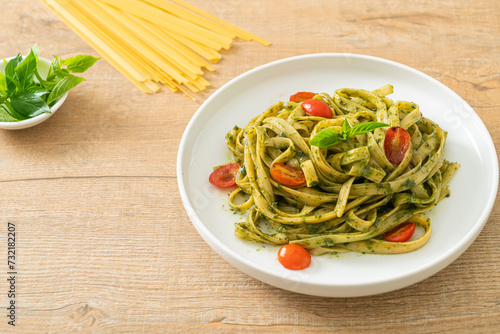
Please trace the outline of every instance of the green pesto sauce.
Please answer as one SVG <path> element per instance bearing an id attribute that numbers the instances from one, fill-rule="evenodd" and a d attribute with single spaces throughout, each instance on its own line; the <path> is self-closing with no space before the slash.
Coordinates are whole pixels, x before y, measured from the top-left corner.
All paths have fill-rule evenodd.
<path id="1" fill-rule="evenodd" d="M 405 181 L 403 185 L 405 187 L 410 188 L 414 186 L 415 186 L 415 182 L 413 180 L 409 179 Z"/>
<path id="2" fill-rule="evenodd" d="M 334 241 L 330 238 L 324 238 L 323 241 L 323 245 L 328 246 L 333 246 L 335 245 Z"/>

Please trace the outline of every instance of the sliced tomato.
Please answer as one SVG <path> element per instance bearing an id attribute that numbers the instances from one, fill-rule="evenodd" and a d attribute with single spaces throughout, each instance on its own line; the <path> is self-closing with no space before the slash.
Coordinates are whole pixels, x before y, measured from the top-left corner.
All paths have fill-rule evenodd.
<path id="1" fill-rule="evenodd" d="M 313 116 L 317 116 L 331 119 L 332 117 L 332 111 L 330 107 L 324 101 L 313 99 L 309 99 L 302 102 L 302 109 L 308 114 Z"/>
<path id="2" fill-rule="evenodd" d="M 384 237 L 385 240 L 391 242 L 404 242 L 410 239 L 413 234 L 415 230 L 415 224 L 411 222 L 406 222 L 396 227 L 390 231 L 385 234 Z"/>
<path id="3" fill-rule="evenodd" d="M 278 252 L 278 260 L 286 269 L 295 270 L 302 270 L 306 268 L 310 265 L 311 261 L 311 257 L 308 251 L 304 248 L 298 245 L 292 244 L 288 244 L 283 246 L 282 246 Z"/>
<path id="4" fill-rule="evenodd" d="M 388 160 L 394 165 L 398 165 L 404 158 L 410 146 L 411 142 L 411 137 L 409 133 L 403 128 L 399 127 L 392 127 L 387 130 L 385 137 L 384 146 L 385 154 Z"/>
<path id="5" fill-rule="evenodd" d="M 274 163 L 271 167 L 270 171 L 272 176 L 274 180 L 283 185 L 288 186 L 300 186 L 305 184 L 306 182 L 305 176 L 302 170 L 298 168 L 281 163 Z"/>
<path id="6" fill-rule="evenodd" d="M 290 101 L 299 103 L 304 101 L 308 99 L 312 99 L 316 94 L 317 93 L 309 92 L 297 92 L 297 93 L 290 96 Z"/>
<path id="7" fill-rule="evenodd" d="M 209 182 L 216 186 L 221 187 L 228 187 L 236 185 L 236 176 L 240 167 L 240 164 L 229 164 L 217 168 L 217 169 L 210 174 L 209 178 Z"/>

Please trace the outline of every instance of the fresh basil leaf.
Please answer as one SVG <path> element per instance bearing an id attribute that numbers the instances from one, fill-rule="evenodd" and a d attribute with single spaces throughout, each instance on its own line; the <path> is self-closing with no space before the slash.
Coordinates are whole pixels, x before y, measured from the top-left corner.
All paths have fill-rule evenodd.
<path id="1" fill-rule="evenodd" d="M 89 69 L 90 67 L 94 65 L 96 61 L 100 59 L 89 55 L 76 55 L 78 56 L 68 58 L 64 60 L 63 59 L 61 64 L 66 65 L 66 69 L 70 72 L 77 73 L 82 73 Z"/>
<path id="2" fill-rule="evenodd" d="M 61 79 L 67 76 L 71 75 L 67 69 L 63 69 L 62 66 L 62 62 L 58 55 L 53 55 L 54 59 L 51 64 L 48 75 L 47 76 L 46 81 L 52 81 L 57 80 L 57 78 Z"/>
<path id="3" fill-rule="evenodd" d="M 367 133 L 377 128 L 388 126 L 388 124 L 377 122 L 371 122 L 355 125 L 357 126 L 351 127 L 348 123 L 346 119 L 345 119 L 340 132 L 332 129 L 325 129 L 320 132 L 313 138 L 309 142 L 310 145 L 313 145 L 321 148 L 325 148 L 333 145 L 341 141 L 346 141 L 351 137 L 358 135 Z"/>
<path id="4" fill-rule="evenodd" d="M 46 79 L 46 81 L 51 81 L 56 80 L 57 74 L 57 73 L 61 68 L 61 63 L 58 55 L 53 55 L 54 59 L 55 58 L 51 63 Z"/>
<path id="5" fill-rule="evenodd" d="M 337 143 L 338 142 L 343 140 L 341 134 L 337 131 L 333 129 L 324 129 L 315 135 L 309 142 L 310 145 L 313 145 L 321 148 L 325 148 L 333 145 Z"/>
<path id="6" fill-rule="evenodd" d="M 52 66 L 51 66 L 48 71 L 47 76 L 44 81 L 48 81 L 50 82 L 56 80 L 57 80 L 56 74 L 55 74 Z M 38 78 L 40 83 L 43 81 L 41 80 L 40 81 L 40 77 L 38 74 L 37 77 Z"/>
<path id="7" fill-rule="evenodd" d="M 21 83 L 18 79 L 16 74 L 15 73 L 13 77 L 7 76 L 6 75 L 7 88 L 10 93 L 9 95 L 10 95 L 16 92 L 16 88 L 18 91 L 22 91 L 23 89 L 23 87 Z"/>
<path id="8" fill-rule="evenodd" d="M 383 127 L 388 127 L 389 125 L 385 123 L 377 122 L 369 122 L 365 123 L 359 124 L 351 128 L 349 136 L 350 137 L 357 135 L 364 134 L 372 131 L 378 128 Z"/>
<path id="9" fill-rule="evenodd" d="M 32 48 L 27 56 L 14 70 L 20 83 L 21 91 L 23 91 L 29 86 L 33 84 L 33 80 L 35 76 L 35 72 L 37 71 L 38 48 L 34 49 Z"/>
<path id="10" fill-rule="evenodd" d="M 19 120 L 24 120 L 28 118 L 16 112 L 13 107 L 10 101 L 8 100 L 9 101 L 5 101 L 3 105 L 2 103 L 2 108 L 8 112 L 13 118 Z"/>
<path id="11" fill-rule="evenodd" d="M 47 103 L 39 96 L 35 94 L 31 93 L 21 93 L 21 94 L 10 97 L 11 103 L 14 110 L 19 114 L 27 118 L 31 118 L 39 115 L 43 113 L 50 113 L 51 111 Z"/>
<path id="12" fill-rule="evenodd" d="M 50 104 L 58 99 L 67 92 L 74 87 L 80 83 L 85 80 L 84 78 L 71 75 L 63 78 L 56 84 L 47 99 L 47 104 L 51 105 Z"/>
<path id="13" fill-rule="evenodd" d="M 343 123 L 341 129 L 340 133 L 343 139 L 348 139 L 351 127 L 348 122 L 346 118 L 345 118 Z"/>
<path id="14" fill-rule="evenodd" d="M 5 74 L 7 86 L 7 91 L 12 92 L 17 88 L 21 87 L 19 80 L 15 72 L 15 68 L 22 62 L 22 55 L 19 53 L 16 57 L 12 58 L 8 63 L 4 58 L 4 63 L 6 63 L 5 68 Z"/>
<path id="15" fill-rule="evenodd" d="M 53 69 L 56 70 L 61 68 L 61 64 L 62 65 L 58 55 L 54 55 L 52 56 L 56 59 L 54 59 L 51 64 Z"/>
<path id="16" fill-rule="evenodd" d="M 61 68 L 61 69 L 56 70 L 55 73 L 58 78 L 62 78 L 67 76 L 71 76 L 70 72 L 66 69 Z"/>
<path id="17" fill-rule="evenodd" d="M 3 95 L 8 95 L 7 92 L 8 92 L 7 81 L 5 76 L 1 71 L 0 74 L 0 94 Z"/>
<path id="18" fill-rule="evenodd" d="M 52 105 L 66 93 L 85 79 L 71 74 L 71 72 L 82 73 L 95 64 L 98 59 L 92 56 L 80 55 L 63 60 L 55 54 L 46 78 L 42 78 L 38 72 L 38 58 L 39 52 L 37 43 L 31 49 L 29 54 L 24 59 L 20 53 L 7 62 L 4 58 L 5 68 L 4 74 L 0 73 L 0 121 L 11 121 L 22 120 L 36 116 L 41 114 L 50 112 L 50 106 Z"/>
<path id="19" fill-rule="evenodd" d="M 8 106 L 5 104 L 1 104 L 0 107 L 0 121 L 3 122 L 14 122 L 19 121 L 19 120 L 15 118 L 9 113 Z"/>
<path id="20" fill-rule="evenodd" d="M 52 68 L 52 73 L 53 73 L 50 78 L 50 80 L 56 80 L 57 78 L 62 79 L 62 78 L 67 76 L 71 76 L 70 72 L 67 69 L 59 67 Z M 49 77 L 46 79 L 49 80 Z"/>
<path id="21" fill-rule="evenodd" d="M 55 88 L 53 87 L 59 82 L 57 81 L 43 81 L 39 83 L 41 84 L 41 86 L 49 91 L 51 91 Z"/>
<path id="22" fill-rule="evenodd" d="M 40 86 L 32 86 L 27 89 L 27 92 L 35 94 L 35 95 L 43 98 L 44 96 L 48 96 L 50 93 L 50 91 Z"/>
<path id="23" fill-rule="evenodd" d="M 5 67 L 5 76 L 8 77 L 13 77 L 15 73 L 15 68 L 21 63 L 23 59 L 21 54 L 20 52 L 17 56 L 9 60 L 7 63 L 5 59 L 4 58 L 4 62 L 6 62 Z"/>
<path id="24" fill-rule="evenodd" d="M 51 80 L 46 80 L 42 78 L 38 72 L 35 72 L 35 75 L 38 80 L 40 86 L 44 88 L 50 92 L 54 87 L 57 83 L 57 81 Z M 49 72 L 51 72 L 51 69 L 49 69 Z M 55 75 L 54 78 L 52 79 L 55 79 Z"/>

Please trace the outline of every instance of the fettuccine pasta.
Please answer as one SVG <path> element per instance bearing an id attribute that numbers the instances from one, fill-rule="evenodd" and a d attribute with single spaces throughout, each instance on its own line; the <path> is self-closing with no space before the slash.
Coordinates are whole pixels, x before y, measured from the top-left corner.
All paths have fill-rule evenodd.
<path id="1" fill-rule="evenodd" d="M 313 97 L 324 102 L 332 109 L 332 119 L 305 114 L 300 102 L 278 102 L 252 120 L 243 128 L 235 127 L 226 136 L 227 145 L 236 161 L 241 167 L 236 177 L 237 188 L 228 196 L 231 209 L 248 213 L 246 221 L 235 223 L 235 235 L 241 239 L 278 245 L 291 243 L 304 247 L 313 255 L 351 251 L 385 254 L 405 253 L 418 249 L 427 243 L 431 234 L 431 223 L 422 213 L 430 210 L 441 200 L 449 195 L 447 184 L 459 165 L 444 159 L 444 149 L 447 133 L 436 124 L 422 115 L 417 104 L 403 101 L 395 102 L 387 97 L 394 90 L 390 84 L 373 91 L 345 88 L 336 90 L 332 98 L 324 92 Z M 345 140 L 326 148 L 310 145 L 308 141 L 325 129 L 339 130 L 346 119 L 351 126 L 371 122 L 380 122 L 389 125 Z M 395 165 L 388 160 L 384 151 L 384 138 L 389 127 L 402 127 L 411 135 L 411 143 L 400 163 Z M 297 187 L 282 185 L 271 176 L 270 169 L 276 162 L 301 169 L 307 182 Z M 387 242 L 382 236 L 407 220 L 422 228 L 423 234 L 414 240 L 403 242 Z"/>

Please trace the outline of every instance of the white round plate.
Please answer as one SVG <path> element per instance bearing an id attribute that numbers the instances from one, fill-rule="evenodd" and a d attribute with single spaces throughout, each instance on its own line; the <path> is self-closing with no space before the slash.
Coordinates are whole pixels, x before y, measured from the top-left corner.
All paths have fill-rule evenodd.
<path id="1" fill-rule="evenodd" d="M 496 198 L 498 183 L 498 163 L 495 148 L 487 129 L 471 107 L 460 97 L 438 81 L 412 68 L 387 60 L 369 56 L 350 54 L 313 54 L 284 59 L 261 66 L 237 77 L 215 92 L 198 110 L 186 128 L 179 149 L 177 165 L 178 182 L 184 206 L 194 226 L 207 243 L 224 259 L 250 276 L 277 287 L 299 293 L 329 297 L 355 297 L 382 293 L 402 288 L 418 282 L 438 272 L 456 259 L 471 245 L 486 223 Z M 244 221 L 244 216 L 232 213 L 227 204 L 229 191 L 214 187 L 207 180 L 214 167 L 233 160 L 225 144 L 225 134 L 236 125 L 244 127 L 250 119 L 264 111 L 277 101 L 287 101 L 290 95 L 300 91 L 326 92 L 332 94 L 336 89 L 345 87 L 371 90 L 392 83 L 395 92 L 389 98 L 418 103 L 424 115 L 437 123 L 449 133 L 444 154 L 448 160 L 458 162 L 462 165 L 450 182 L 451 195 L 426 215 L 431 219 L 433 232 L 429 243 L 415 252 L 398 255 L 381 255 L 350 253 L 313 257 L 310 267 L 301 271 L 291 271 L 282 267 L 277 260 L 278 247 L 240 240 L 234 236 L 234 222 Z"/>

